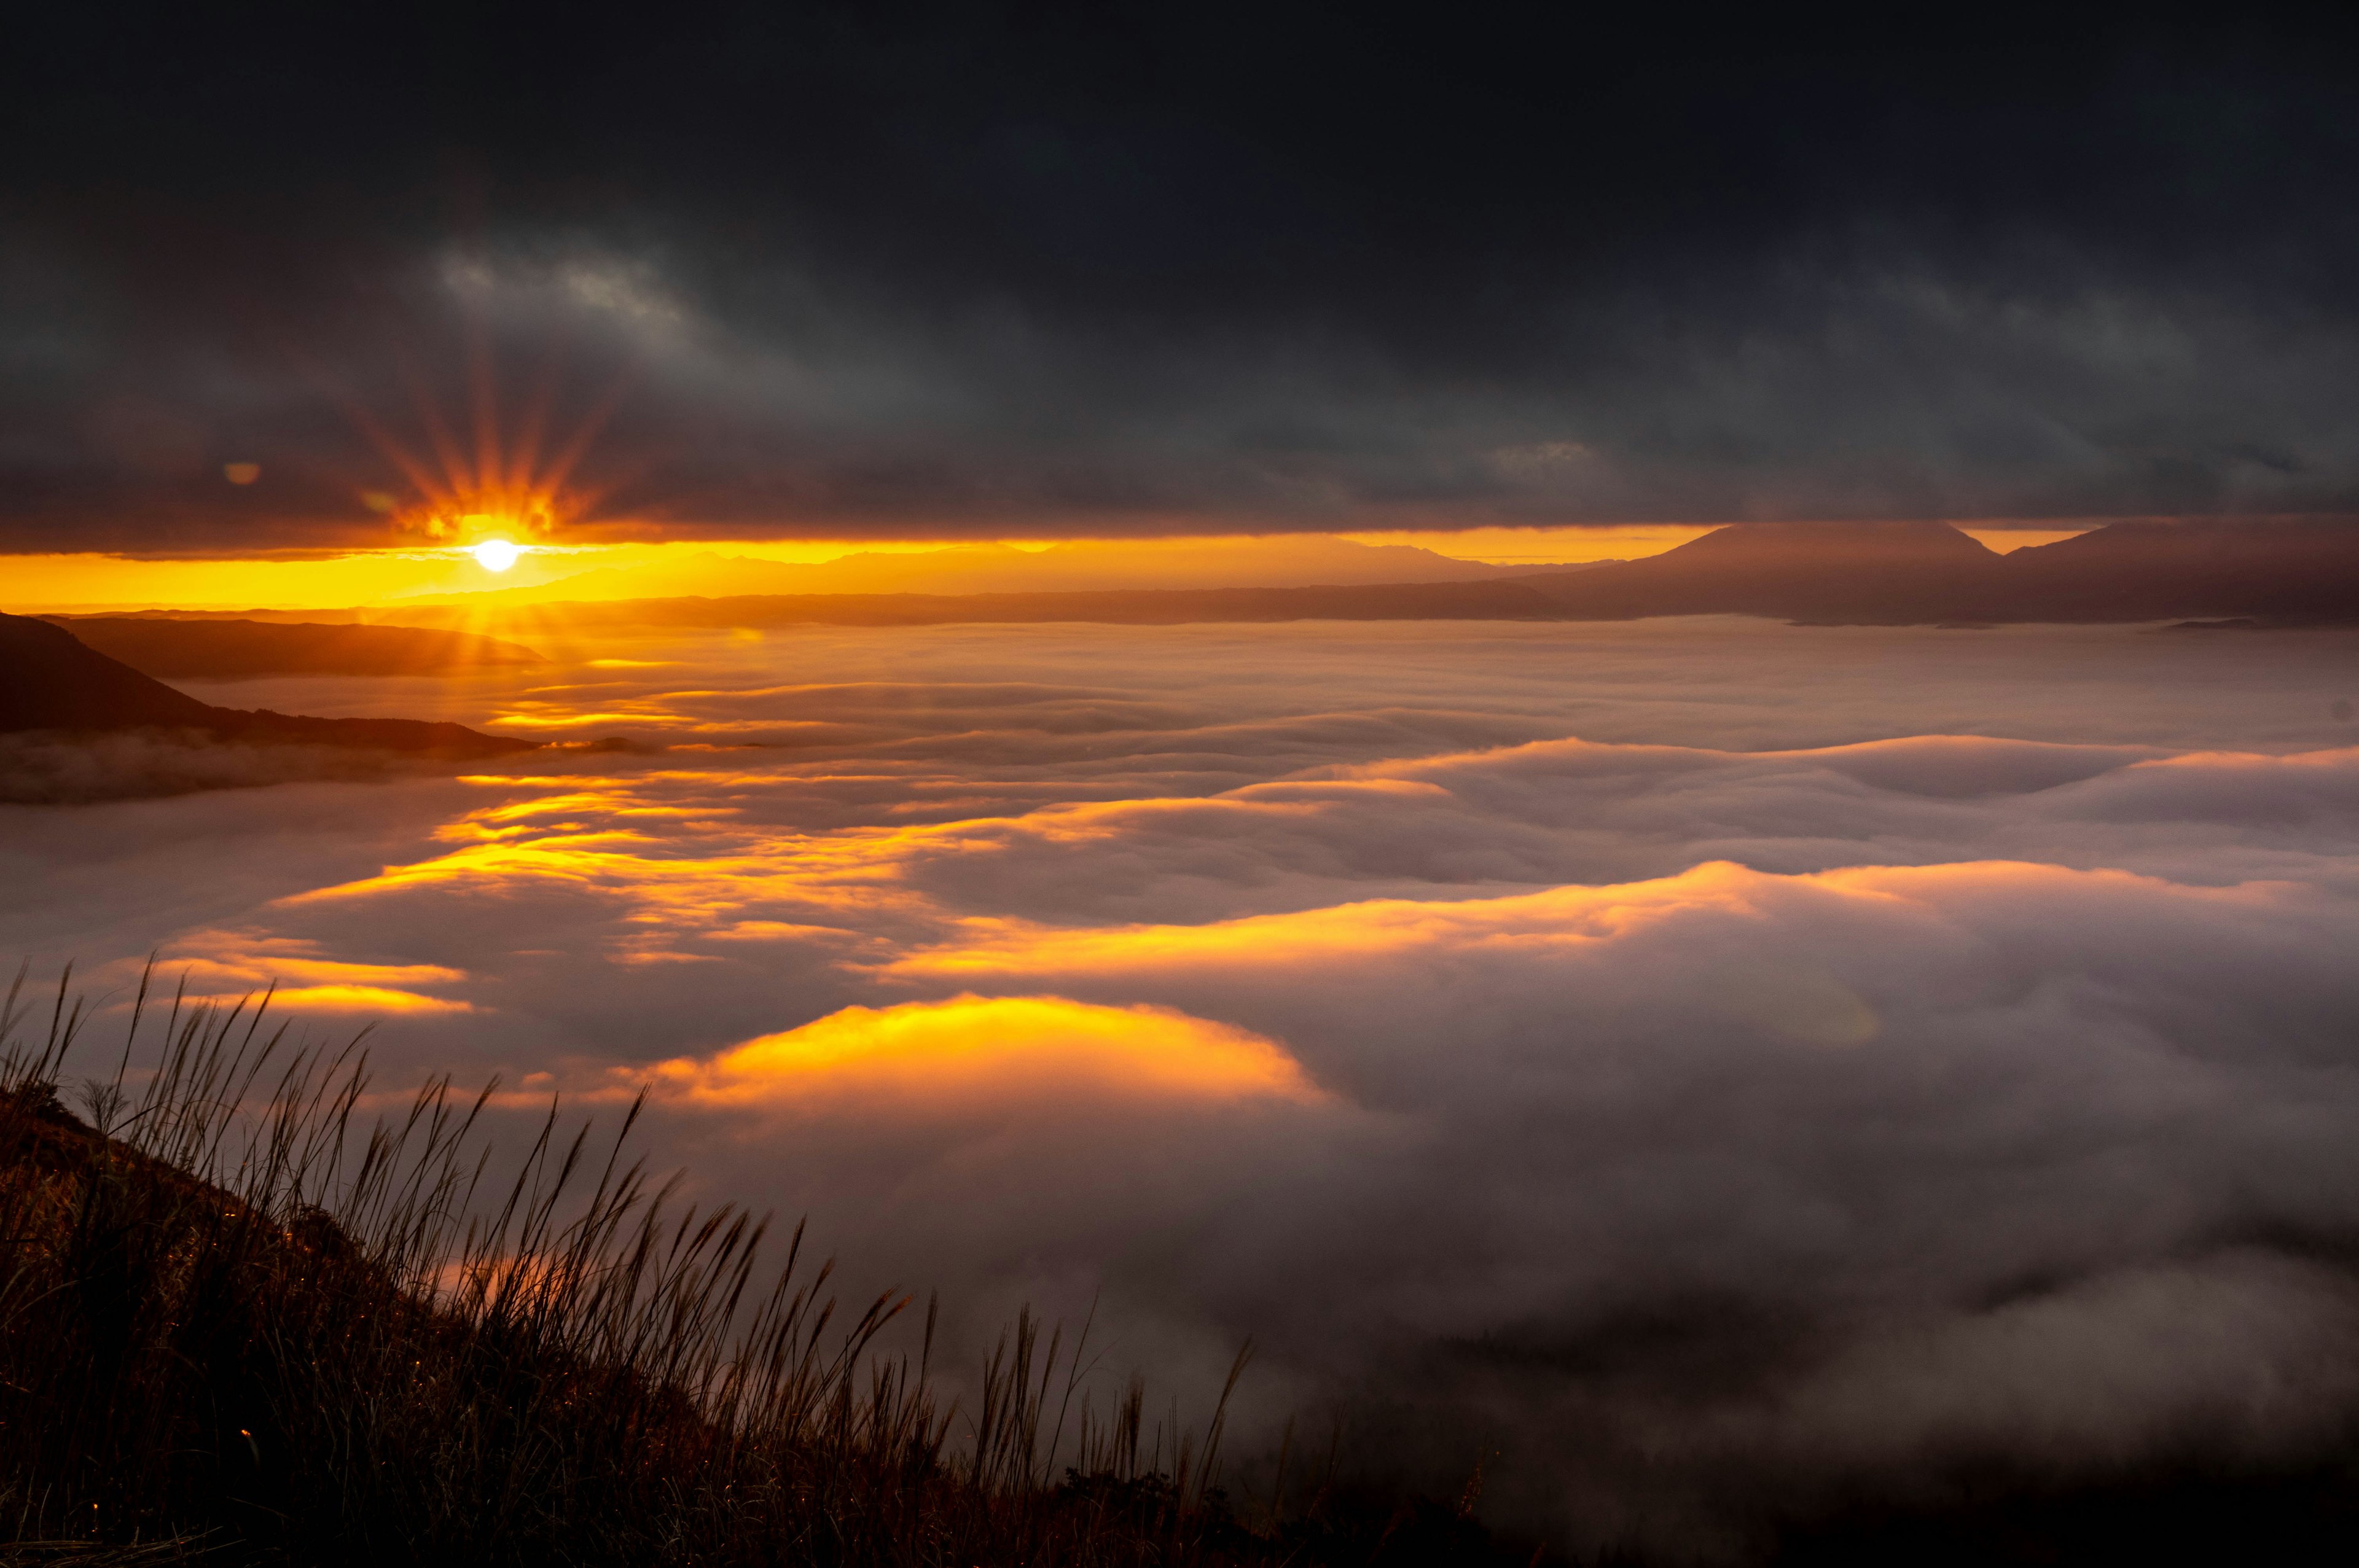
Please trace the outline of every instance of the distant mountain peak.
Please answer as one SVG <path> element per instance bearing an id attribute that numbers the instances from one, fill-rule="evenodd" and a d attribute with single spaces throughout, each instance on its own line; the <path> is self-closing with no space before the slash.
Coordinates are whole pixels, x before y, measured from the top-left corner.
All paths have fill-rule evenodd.
<path id="1" fill-rule="evenodd" d="M 1724 526 L 1650 559 L 1712 558 L 1738 556 L 1786 556 L 1808 554 L 1854 560 L 1865 557 L 1944 557 L 1955 560 L 1998 557 L 1985 545 L 1946 523 L 1933 521 L 1749 522 Z"/>

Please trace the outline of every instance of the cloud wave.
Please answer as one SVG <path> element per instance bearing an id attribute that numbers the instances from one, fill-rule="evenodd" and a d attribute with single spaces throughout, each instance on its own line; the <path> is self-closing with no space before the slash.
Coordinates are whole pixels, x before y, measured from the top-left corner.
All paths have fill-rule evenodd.
<path id="1" fill-rule="evenodd" d="M 660 1093 L 698 1105 L 827 1108 L 835 1114 L 888 1114 L 940 1101 L 969 1105 L 1049 1097 L 1066 1102 L 1128 1098 L 1222 1101 L 1269 1098 L 1313 1104 L 1322 1098 L 1290 1057 L 1270 1042 L 1249 1033 L 1161 1008 L 1096 1006 L 1050 995 L 988 999 L 964 994 L 940 1002 L 847 1008 L 794 1029 L 747 1042 L 705 1060 L 679 1059 L 656 1065 L 652 1081 Z"/>
<path id="2" fill-rule="evenodd" d="M 655 1157 L 688 1164 L 699 1191 L 805 1213 L 857 1282 L 942 1287 L 946 1346 L 982 1340 L 1022 1301 L 1077 1322 L 1095 1302 L 1113 1357 L 1182 1390 L 1216 1382 L 1244 1336 L 1262 1346 L 1237 1433 L 1340 1406 L 1420 1479 L 1452 1486 L 1490 1449 L 1489 1506 L 1575 1541 L 1740 1556 L 1764 1521 L 1862 1493 L 1892 1498 L 1996 1463 L 2070 1480 L 2191 1453 L 2228 1465 L 2293 1463 L 2359 1411 L 2343 1367 L 2359 1338 L 2359 739 L 2331 705 L 2348 687 L 2346 640 L 2189 644 L 2122 629 L 1816 630 L 1705 623 L 1582 627 L 961 629 L 625 643 L 584 664 L 471 687 L 464 721 L 513 707 L 663 716 L 669 750 L 569 756 L 470 778 L 326 784 L 1 815 L 10 883 L 43 891 L 4 919 L 17 940 L 190 963 L 208 995 L 280 975 L 304 989 L 368 987 L 416 997 L 376 1036 L 392 1080 L 445 1070 L 604 1100 L 651 1080 Z M 288 683 L 277 706 L 386 700 L 355 685 Z M 131 872 L 165 879 L 167 906 L 124 892 Z"/>

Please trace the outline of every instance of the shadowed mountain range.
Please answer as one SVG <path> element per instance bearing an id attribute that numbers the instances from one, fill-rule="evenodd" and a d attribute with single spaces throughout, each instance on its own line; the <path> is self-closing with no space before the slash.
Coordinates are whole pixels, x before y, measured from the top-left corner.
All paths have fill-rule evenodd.
<path id="1" fill-rule="evenodd" d="M 483 756 L 536 749 L 535 743 L 490 735 L 453 723 L 386 719 L 328 719 L 223 708 L 205 704 L 84 644 L 63 628 L 38 619 L 0 614 L 0 732 L 34 731 L 92 733 L 142 729 L 202 731 L 216 739 L 252 744 L 304 744 L 367 749 L 439 757 Z"/>
<path id="2" fill-rule="evenodd" d="M 2290 623 L 2359 620 L 2359 528 L 2342 523 L 2240 523 L 2114 524 L 2069 539 L 1999 556 L 1965 534 L 1940 523 L 1763 524 L 1727 527 L 1658 556 L 1574 573 L 1541 573 L 1513 579 L 1542 592 L 1572 619 L 1614 619 L 1693 613 L 1744 613 L 1802 621 L 1892 624 L 1951 622 L 2136 622 L 2201 617 L 2248 617 Z"/>
<path id="3" fill-rule="evenodd" d="M 84 616 L 45 615 L 86 645 L 156 678 L 225 678 L 288 675 L 424 675 L 546 662 L 521 645 L 469 633 L 403 627 L 125 615 Z"/>

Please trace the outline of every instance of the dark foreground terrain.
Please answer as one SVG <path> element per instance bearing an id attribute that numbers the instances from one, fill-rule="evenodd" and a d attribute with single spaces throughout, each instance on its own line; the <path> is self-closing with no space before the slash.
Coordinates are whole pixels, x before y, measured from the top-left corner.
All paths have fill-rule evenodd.
<path id="1" fill-rule="evenodd" d="M 1472 1516 L 1480 1480 L 1441 1501 L 1311 1462 L 1259 1498 L 1222 1489 L 1221 1418 L 1191 1432 L 1155 1424 L 1137 1382 L 1109 1407 L 1072 1396 L 1083 1348 L 1019 1319 L 962 1406 L 938 1395 L 930 1305 L 920 1326 L 891 1295 L 840 1314 L 794 1239 L 765 1250 L 764 1225 L 734 1209 L 681 1210 L 620 1149 L 549 1123 L 509 1180 L 486 1179 L 473 1103 L 431 1083 L 391 1122 L 361 1126 L 364 1062 L 292 1050 L 259 1006 L 134 1005 L 156 1074 L 67 1089 L 82 1011 L 66 989 L 31 1007 L 18 979 L 0 1028 L 0 1563 L 476 1564 L 1200 1565 L 1213 1568 L 1669 1562 L 1612 1551 L 1579 1558 L 1493 1534 Z M 2158 1466 L 2060 1493 L 2027 1472 L 1932 1476 L 1914 1499 L 1861 1497 L 1809 1519 L 1761 1517 L 1744 1560 L 1799 1564 L 2347 1562 L 2359 1547 L 2359 1433 L 2335 1450 L 2263 1474 Z"/>
<path id="2" fill-rule="evenodd" d="M 550 1127 L 510 1186 L 483 1188 L 473 1106 L 430 1085 L 404 1119 L 366 1130 L 352 1116 L 367 1080 L 360 1062 L 289 1054 L 254 1008 L 156 1008 L 145 1026 L 168 1046 L 156 1078 L 87 1093 L 78 1116 L 57 1092 L 80 1017 L 61 988 L 45 1033 L 0 1058 L 0 1562 L 522 1564 L 1200 1564 L 1523 1563 L 1452 1507 L 1408 1497 L 1348 1504 L 1313 1476 L 1285 1509 L 1234 1503 L 1217 1488 L 1221 1424 L 1184 1433 L 1154 1425 L 1136 1386 L 1110 1410 L 1070 1400 L 1076 1348 L 1021 1320 L 1002 1342 L 965 1410 L 938 1400 L 929 1375 L 932 1325 L 897 1324 L 908 1301 L 886 1297 L 841 1314 L 792 1239 L 771 1264 L 760 1224 L 740 1212 L 678 1210 L 638 1168 Z M 889 1325 L 911 1353 L 874 1354 Z"/>

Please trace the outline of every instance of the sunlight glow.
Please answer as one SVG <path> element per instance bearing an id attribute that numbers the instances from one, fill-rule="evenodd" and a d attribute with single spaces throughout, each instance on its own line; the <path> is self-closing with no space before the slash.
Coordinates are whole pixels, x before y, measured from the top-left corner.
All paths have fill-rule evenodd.
<path id="1" fill-rule="evenodd" d="M 1099 1006 L 1056 996 L 984 998 L 969 994 L 940 1001 L 907 1003 L 878 1009 L 853 1006 L 785 1033 L 757 1038 L 711 1058 L 665 1061 L 652 1069 L 657 1088 L 669 1097 L 713 1105 L 779 1106 L 847 1098 L 903 1105 L 1037 1097 L 1215 1100 L 1274 1099 L 1317 1105 L 1327 1098 L 1279 1044 L 1250 1032 L 1158 1006 Z M 635 1087 L 647 1074 L 635 1069 L 622 1076 Z"/>
<path id="2" fill-rule="evenodd" d="M 481 566 L 493 572 L 506 572 L 513 567 L 523 553 L 521 547 L 506 539 L 495 537 L 481 542 L 470 547 L 470 552 Z"/>
<path id="3" fill-rule="evenodd" d="M 491 613 L 544 601 L 596 600 L 713 592 L 695 578 L 744 561 L 812 566 L 865 557 L 857 575 L 804 589 L 786 584 L 767 591 L 910 591 L 898 563 L 923 569 L 923 557 L 943 551 L 977 553 L 976 544 L 934 540 L 552 540 L 531 511 L 458 511 L 417 524 L 434 543 L 322 555 L 198 558 L 138 558 L 93 553 L 0 554 L 0 611 L 20 614 L 178 608 L 355 611 L 389 616 L 427 606 L 462 606 Z M 1477 529 L 1460 534 L 1364 534 L 1330 536 L 1364 545 L 1416 545 L 1455 558 L 1530 568 L 1657 554 L 1712 530 L 1707 527 L 1635 525 L 1625 528 Z M 1207 536 L 1142 541 L 1064 541 L 1096 547 L 1088 565 L 1147 585 L 1210 587 L 1224 575 L 1213 568 L 1237 541 Z M 2000 553 L 2072 536 L 2098 521 L 2032 529 L 1976 524 L 1960 528 Z M 1006 553 L 1038 554 L 1048 546 L 1040 541 L 1002 540 Z M 1030 587 L 1049 589 L 1075 586 L 1075 579 L 1044 572 Z M 484 548 L 497 544 L 516 553 L 506 566 L 484 557 Z M 485 569 L 500 576 L 496 588 L 484 580 Z"/>

